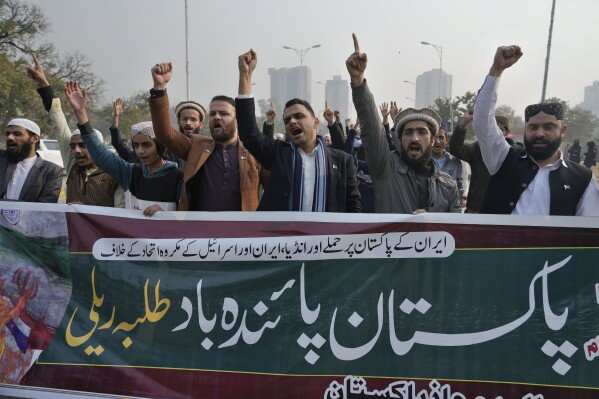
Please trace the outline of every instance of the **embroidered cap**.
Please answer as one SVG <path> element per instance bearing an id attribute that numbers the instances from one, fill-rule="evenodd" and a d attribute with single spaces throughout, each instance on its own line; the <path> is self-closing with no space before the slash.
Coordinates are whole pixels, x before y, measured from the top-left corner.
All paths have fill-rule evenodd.
<path id="1" fill-rule="evenodd" d="M 132 138 L 138 134 L 142 134 L 151 138 L 155 138 L 155 136 L 152 123 L 151 121 L 144 121 L 146 122 L 142 122 L 132 125 L 131 128 L 131 136 Z"/>
<path id="2" fill-rule="evenodd" d="M 402 111 L 394 119 L 396 130 L 400 135 L 403 131 L 403 126 L 408 122 L 415 120 L 420 120 L 424 121 L 428 123 L 433 127 L 433 131 L 431 132 L 433 136 L 437 134 L 441 121 L 441 119 L 437 112 L 429 108 L 416 109 L 412 108 L 409 108 Z"/>
<path id="3" fill-rule="evenodd" d="M 22 118 L 15 118 L 10 121 L 7 125 L 8 126 L 17 126 L 22 127 L 30 131 L 38 136 L 41 136 L 41 131 L 39 126 L 34 122 L 30 120 Z"/>
<path id="4" fill-rule="evenodd" d="M 95 129 L 93 131 L 101 142 L 103 143 L 104 142 L 104 138 L 102 134 L 102 133 Z M 81 135 L 81 133 L 79 129 L 75 129 L 71 134 L 71 136 Z"/>
<path id="5" fill-rule="evenodd" d="M 546 114 L 555 116 L 557 120 L 563 120 L 563 116 L 564 112 L 563 107 L 561 103 L 540 103 L 527 106 L 525 110 L 525 122 L 528 122 L 530 118 L 536 115 L 541 112 L 543 112 Z"/>

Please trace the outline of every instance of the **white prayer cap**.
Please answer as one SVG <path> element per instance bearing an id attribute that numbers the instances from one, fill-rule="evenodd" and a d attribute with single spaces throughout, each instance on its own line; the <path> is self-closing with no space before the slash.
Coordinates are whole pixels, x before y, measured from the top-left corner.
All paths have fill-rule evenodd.
<path id="1" fill-rule="evenodd" d="M 96 135 L 100 141 L 100 142 L 104 143 L 104 138 L 102 134 L 102 133 L 95 129 L 93 131 Z M 79 129 L 75 129 L 71 134 L 73 136 L 77 135 L 81 135 L 81 133 Z"/>
<path id="2" fill-rule="evenodd" d="M 34 122 L 30 120 L 21 118 L 15 118 L 8 123 L 7 126 L 17 126 L 22 127 L 26 129 L 39 136 L 41 136 L 41 131 L 39 126 Z"/>
<path id="3" fill-rule="evenodd" d="M 282 133 L 275 133 L 274 136 L 275 139 L 278 140 L 283 140 L 284 138 L 284 134 Z"/>
<path id="4" fill-rule="evenodd" d="M 151 121 L 144 121 L 146 122 L 142 122 L 132 125 L 131 128 L 131 136 L 132 138 L 138 134 L 142 134 L 151 138 L 155 138 L 155 136 L 152 123 Z"/>

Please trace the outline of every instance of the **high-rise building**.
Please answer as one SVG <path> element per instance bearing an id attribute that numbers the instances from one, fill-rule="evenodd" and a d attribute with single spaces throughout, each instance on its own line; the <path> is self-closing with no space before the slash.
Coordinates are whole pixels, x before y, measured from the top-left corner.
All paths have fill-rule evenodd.
<path id="1" fill-rule="evenodd" d="M 270 78 L 270 96 L 271 100 L 277 109 L 282 110 L 286 102 L 291 99 L 296 98 L 311 102 L 311 71 L 309 67 L 305 66 L 299 66 L 291 68 L 269 68 L 268 71 Z"/>
<path id="2" fill-rule="evenodd" d="M 281 110 L 287 98 L 287 68 L 268 68 L 268 73 L 270 77 L 270 99 L 278 110 Z"/>
<path id="3" fill-rule="evenodd" d="M 349 85 L 347 80 L 343 80 L 340 75 L 334 75 L 332 80 L 327 80 L 325 87 L 325 98 L 330 109 L 335 110 L 339 110 L 342 118 L 349 118 Z"/>
<path id="4" fill-rule="evenodd" d="M 580 108 L 591 111 L 595 115 L 593 116 L 599 117 L 599 81 L 594 81 L 591 86 L 586 86 L 584 90 L 584 100 L 579 106 Z"/>
<path id="5" fill-rule="evenodd" d="M 435 100 L 438 98 L 452 98 L 452 75 L 450 75 L 441 70 L 441 75 L 439 69 L 433 69 L 423 73 L 416 78 L 416 83 L 415 108 L 424 108 L 435 104 Z M 441 85 L 439 85 L 439 81 L 441 78 Z"/>

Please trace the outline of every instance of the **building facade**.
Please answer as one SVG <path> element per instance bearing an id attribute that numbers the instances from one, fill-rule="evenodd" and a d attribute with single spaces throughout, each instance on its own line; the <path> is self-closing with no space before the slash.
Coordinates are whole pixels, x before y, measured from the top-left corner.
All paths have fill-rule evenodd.
<path id="1" fill-rule="evenodd" d="M 578 106 L 581 108 L 592 112 L 594 116 L 599 118 L 599 81 L 594 81 L 591 86 L 586 86 L 584 90 L 584 101 Z"/>
<path id="2" fill-rule="evenodd" d="M 439 69 L 433 69 L 423 73 L 416 78 L 416 83 L 415 108 L 424 108 L 435 104 L 435 100 L 438 98 L 452 98 L 452 76 Z"/>
<path id="3" fill-rule="evenodd" d="M 305 66 L 299 66 L 291 68 L 269 68 L 268 73 L 270 77 L 270 99 L 278 110 L 282 110 L 286 102 L 291 99 L 296 98 L 311 102 L 311 71 L 309 67 Z"/>
<path id="4" fill-rule="evenodd" d="M 349 84 L 347 80 L 343 80 L 340 75 L 334 75 L 332 80 L 327 80 L 325 87 L 325 98 L 330 109 L 335 110 L 339 110 L 342 119 L 350 117 L 349 96 Z"/>

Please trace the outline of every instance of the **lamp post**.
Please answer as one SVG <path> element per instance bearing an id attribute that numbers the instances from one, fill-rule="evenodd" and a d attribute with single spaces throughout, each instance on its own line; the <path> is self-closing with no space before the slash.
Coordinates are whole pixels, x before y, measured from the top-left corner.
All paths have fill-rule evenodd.
<path id="1" fill-rule="evenodd" d="M 304 90 L 303 73 L 303 61 L 305 57 L 309 50 L 313 48 L 317 48 L 321 46 L 319 43 L 310 47 L 302 49 L 299 49 L 288 46 L 283 46 L 284 49 L 290 50 L 294 50 L 298 57 L 300 61 L 300 72 L 299 70 L 300 78 L 300 92 Z M 307 88 L 306 89 L 306 93 L 302 93 L 299 97 L 308 97 Z M 310 101 L 309 97 L 303 99 Z"/>
<path id="2" fill-rule="evenodd" d="M 405 99 L 410 100 L 415 103 L 415 99 L 410 97 L 405 97 Z"/>
<path id="3" fill-rule="evenodd" d="M 430 43 L 425 41 L 421 41 L 420 43 L 424 45 L 432 46 L 436 51 L 438 55 L 440 60 L 439 73 L 439 91 L 438 98 L 441 99 L 441 91 L 442 71 L 442 55 L 443 51 L 442 50 L 442 46 Z"/>
<path id="4" fill-rule="evenodd" d="M 186 91 L 187 99 L 189 102 L 190 96 L 190 79 L 189 56 L 189 41 L 188 18 L 188 0 L 185 0 L 184 6 L 185 10 L 185 45 L 186 51 L 185 49 L 186 69 Z"/>
<path id="5" fill-rule="evenodd" d="M 552 38 L 553 24 L 554 20 L 555 8 L 556 1 L 553 0 L 552 5 L 550 24 L 549 31 L 546 56 L 545 65 L 543 84 L 542 91 L 541 102 L 545 101 L 547 81 L 548 77 L 548 73 L 550 54 Z"/>
<path id="6" fill-rule="evenodd" d="M 326 84 L 324 82 L 318 81 L 316 83 L 324 86 L 324 91 L 325 91 L 324 95 L 325 103 L 325 109 L 326 107 L 327 100 L 326 97 Z"/>
<path id="7" fill-rule="evenodd" d="M 406 80 L 402 81 L 405 83 L 411 84 L 414 88 L 414 92 L 416 95 L 416 86 L 414 82 Z M 415 99 L 414 101 L 414 107 L 415 105 Z"/>
<path id="8" fill-rule="evenodd" d="M 313 48 L 317 48 L 321 46 L 320 44 L 317 44 L 310 47 L 302 49 L 299 49 L 288 46 L 283 46 L 284 49 L 290 50 L 294 50 L 300 60 L 300 66 L 303 66 L 303 61 L 305 57 L 309 50 Z"/>

